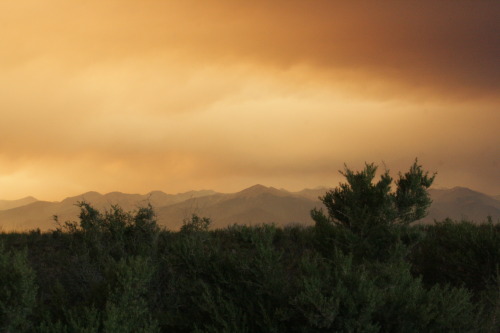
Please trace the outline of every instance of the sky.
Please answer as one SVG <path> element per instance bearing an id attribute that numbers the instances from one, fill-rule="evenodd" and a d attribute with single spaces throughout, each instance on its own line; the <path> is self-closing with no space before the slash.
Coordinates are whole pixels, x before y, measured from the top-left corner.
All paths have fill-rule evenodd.
<path id="1" fill-rule="evenodd" d="M 257 183 L 293 191 L 320 186 L 335 186 L 344 179 L 338 172 L 347 166 L 358 171 L 368 161 L 390 170 L 393 176 L 408 169 L 416 157 L 426 170 L 437 173 L 435 188 L 464 186 L 493 195 L 500 195 L 500 2 L 463 0 L 377 1 L 255 1 L 56 0 L 4 0 L 0 4 L 0 199 L 16 199 L 30 195 L 46 200 L 59 200 L 88 191 L 142 193 L 157 190 L 173 193 L 204 189 L 233 193 Z"/>

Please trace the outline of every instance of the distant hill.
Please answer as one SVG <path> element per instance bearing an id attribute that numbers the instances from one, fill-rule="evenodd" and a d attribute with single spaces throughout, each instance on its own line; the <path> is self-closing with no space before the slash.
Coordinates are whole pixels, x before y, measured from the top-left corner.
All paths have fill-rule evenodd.
<path id="1" fill-rule="evenodd" d="M 318 200 L 312 200 L 306 197 L 290 192 L 260 185 L 254 186 L 233 194 L 221 194 L 191 199 L 178 204 L 159 208 L 158 215 L 161 222 L 173 229 L 178 229 L 182 224 L 183 219 L 189 218 L 192 213 L 212 218 L 214 227 L 222 227 L 234 224 L 242 224 L 251 225 L 265 223 L 274 223 L 281 225 L 296 223 L 311 225 L 313 221 L 310 216 L 310 210 L 323 204 Z"/>
<path id="2" fill-rule="evenodd" d="M 311 200 L 318 201 L 320 196 L 321 197 L 325 195 L 325 193 L 330 189 L 326 187 L 316 187 L 318 188 L 310 189 L 305 189 L 298 192 L 294 192 L 294 194 L 298 196 L 307 198 Z"/>
<path id="3" fill-rule="evenodd" d="M 433 222 L 435 219 L 439 221 L 448 217 L 455 220 L 467 219 L 477 222 L 485 221 L 490 215 L 494 221 L 500 219 L 500 202 L 492 197 L 485 194 L 462 187 L 455 187 L 451 189 L 430 189 L 429 192 L 433 201 L 429 211 L 429 215 L 421 221 L 425 223 Z"/>
<path id="4" fill-rule="evenodd" d="M 15 200 L 0 200 L 0 210 L 5 210 L 14 208 L 22 206 L 38 201 L 36 198 L 30 196 L 21 199 Z"/>
<path id="5" fill-rule="evenodd" d="M 54 215 L 57 215 L 60 222 L 70 221 L 74 221 L 78 219 L 79 209 L 76 204 L 83 201 L 91 203 L 94 207 L 100 210 L 110 209 L 112 205 L 117 205 L 127 211 L 137 210 L 140 207 L 146 206 L 149 202 L 156 209 L 166 205 L 170 205 L 190 199 L 203 196 L 215 194 L 215 191 L 203 190 L 201 191 L 192 191 L 173 195 L 164 193 L 160 191 L 154 191 L 144 195 L 136 194 L 129 194 L 118 192 L 112 192 L 104 195 L 97 192 L 87 192 L 77 196 L 69 197 L 60 202 L 54 202 L 38 201 L 30 203 L 26 205 L 4 210 L 0 210 L 0 230 L 6 231 L 13 230 L 23 230 L 40 228 L 42 230 L 55 229 L 57 225 L 54 220 Z"/>
<path id="6" fill-rule="evenodd" d="M 11 231 L 13 230 L 20 231 L 39 228 L 43 230 L 49 229 L 49 227 L 54 229 L 54 224 L 52 216 L 60 211 L 58 208 L 58 203 L 43 201 L 37 201 L 26 205 L 2 211 L 0 211 L 0 231 Z"/>
<path id="7" fill-rule="evenodd" d="M 0 209 L 0 231 L 38 229 L 45 230 L 57 228 L 52 216 L 57 215 L 60 222 L 78 220 L 79 208 L 75 205 L 80 201 L 87 201 L 100 210 L 108 209 L 113 205 L 117 205 L 128 211 L 135 210 L 150 203 L 158 214 L 158 223 L 172 230 L 179 230 L 184 219 L 188 219 L 194 214 L 212 219 L 214 227 L 223 227 L 234 224 L 249 224 L 274 223 L 281 225 L 299 223 L 305 225 L 313 225 L 310 215 L 310 209 L 324 207 L 318 197 L 322 196 L 327 192 L 328 188 L 305 189 L 298 192 L 291 192 L 261 185 L 256 185 L 235 193 L 218 193 L 210 190 L 194 191 L 177 194 L 169 194 L 159 191 L 155 191 L 145 194 L 129 194 L 118 192 L 103 194 L 96 192 L 90 192 L 67 198 L 60 202 L 39 201 L 31 197 L 11 201 L 1 200 L 0 204 L 7 209 Z M 449 217 L 456 220 L 467 219 L 478 222 L 485 221 L 488 215 L 495 221 L 500 220 L 500 201 L 493 197 L 467 188 L 457 187 L 450 189 L 429 189 L 433 202 L 427 217 L 419 221 L 419 223 L 432 223 Z"/>

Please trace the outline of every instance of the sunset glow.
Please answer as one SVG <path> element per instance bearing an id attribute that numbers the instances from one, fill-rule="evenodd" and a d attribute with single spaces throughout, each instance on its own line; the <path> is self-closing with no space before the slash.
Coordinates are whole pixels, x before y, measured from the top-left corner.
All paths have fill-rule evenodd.
<path id="1" fill-rule="evenodd" d="M 429 171 L 438 171 L 435 187 L 465 186 L 491 194 L 500 194 L 500 26 L 498 1 L 255 1 L 103 1 L 19 0 L 0 3 L 0 199 L 15 199 L 30 195 L 50 201 L 89 191 L 143 193 L 158 189 L 171 194 L 196 189 L 211 189 L 222 192 L 236 191 L 258 183 L 291 190 L 336 185 L 342 178 L 337 172 L 344 164 L 359 169 L 365 161 L 385 165 L 395 172 L 408 169 L 416 157 Z"/>

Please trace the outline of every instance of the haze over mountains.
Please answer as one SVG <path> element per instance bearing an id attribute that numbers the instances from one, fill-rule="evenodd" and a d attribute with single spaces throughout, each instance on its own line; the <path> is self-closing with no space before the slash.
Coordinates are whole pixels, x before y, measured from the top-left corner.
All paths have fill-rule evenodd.
<path id="1" fill-rule="evenodd" d="M 5 210 L 13 208 L 22 206 L 38 201 L 38 200 L 33 197 L 29 196 L 21 199 L 15 200 L 0 200 L 0 210 Z"/>
<path id="2" fill-rule="evenodd" d="M 210 190 L 194 191 L 177 194 L 169 194 L 159 191 L 154 191 L 144 195 L 115 192 L 104 194 L 89 192 L 76 196 L 67 198 L 59 202 L 40 201 L 32 197 L 15 200 L 0 200 L 0 227 L 2 231 L 36 229 L 47 230 L 57 228 L 52 216 L 57 215 L 61 222 L 78 220 L 79 209 L 75 204 L 80 201 L 87 201 L 100 210 L 108 209 L 113 205 L 118 205 L 127 211 L 134 210 L 150 203 L 154 208 L 158 216 L 158 222 L 169 229 L 176 230 L 182 225 L 182 221 L 194 214 L 212 218 L 214 228 L 222 227 L 233 224 L 249 224 L 274 223 L 281 225 L 298 223 L 308 225 L 313 223 L 310 214 L 310 209 L 324 207 L 318 197 L 325 194 L 328 188 L 305 189 L 298 192 L 291 192 L 261 185 L 256 185 L 236 193 L 218 193 Z M 494 197 L 462 187 L 457 187 L 450 189 L 429 189 L 433 202 L 427 217 L 419 222 L 431 223 L 435 220 L 442 220 L 447 217 L 458 220 L 463 218 L 479 222 L 486 220 L 487 216 L 491 216 L 495 222 L 500 219 L 500 201 L 498 196 Z"/>
<path id="3" fill-rule="evenodd" d="M 491 216 L 494 221 L 500 219 L 500 196 L 491 196 L 463 187 L 455 187 L 451 189 L 430 189 L 429 192 L 433 200 L 428 216 L 422 222 L 432 222 L 434 219 L 441 220 L 447 217 L 456 220 L 466 219 L 478 222 L 486 220 L 487 216 Z"/>

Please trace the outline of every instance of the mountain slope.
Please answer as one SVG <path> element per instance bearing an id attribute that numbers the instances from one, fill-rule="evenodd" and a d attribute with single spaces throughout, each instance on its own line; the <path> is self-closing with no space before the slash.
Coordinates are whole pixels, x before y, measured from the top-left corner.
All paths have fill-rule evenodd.
<path id="1" fill-rule="evenodd" d="M 0 200 L 0 210 L 5 210 L 23 206 L 38 201 L 36 198 L 30 196 L 21 199 L 15 200 Z"/>
<path id="2" fill-rule="evenodd" d="M 293 192 L 294 195 L 301 197 L 307 198 L 314 201 L 319 201 L 319 197 L 323 197 L 330 188 L 324 187 L 317 187 L 319 188 L 309 189 L 304 189 L 298 192 Z"/>
<path id="3" fill-rule="evenodd" d="M 488 195 L 462 187 L 456 187 L 451 189 L 430 189 L 429 192 L 433 201 L 429 211 L 429 215 L 420 222 L 427 223 L 432 222 L 436 220 L 440 221 L 448 217 L 455 220 L 467 219 L 477 222 L 481 222 L 486 220 L 489 215 L 495 221 L 500 218 L 500 201 L 496 200 Z"/>
<path id="4" fill-rule="evenodd" d="M 118 205 L 126 211 L 132 211 L 151 203 L 157 214 L 159 223 L 171 230 L 178 230 L 182 225 L 182 220 L 190 218 L 192 214 L 212 218 L 214 227 L 223 227 L 234 224 L 247 224 L 274 223 L 281 225 L 296 223 L 307 225 L 313 224 L 310 214 L 311 209 L 324 207 L 318 197 L 325 195 L 327 188 L 308 189 L 297 192 L 291 192 L 261 185 L 256 185 L 236 193 L 223 194 L 212 191 L 194 191 L 172 195 L 157 190 L 144 195 L 115 192 L 104 194 L 89 192 L 68 198 L 60 202 L 31 201 L 37 199 L 27 198 L 15 201 L 15 205 L 25 202 L 29 204 L 0 211 L 0 231 L 38 229 L 45 230 L 57 228 L 53 218 L 54 214 L 58 216 L 60 222 L 78 220 L 79 208 L 75 205 L 80 201 L 85 201 L 102 211 L 114 205 Z M 477 222 L 485 221 L 488 215 L 495 221 L 500 220 L 500 202 L 492 197 L 463 187 L 458 187 L 451 189 L 429 189 L 433 202 L 428 216 L 418 223 L 431 223 L 435 220 L 439 221 L 449 217 L 456 220 L 467 219 Z"/>
<path id="5" fill-rule="evenodd" d="M 260 185 L 256 185 L 236 193 L 230 194 L 221 194 L 188 200 L 178 204 L 160 208 L 158 214 L 160 222 L 174 230 L 180 228 L 184 219 L 188 219 L 193 214 L 212 218 L 214 228 L 223 227 L 234 224 L 242 224 L 251 225 L 265 223 L 275 223 L 279 225 L 285 225 L 291 223 L 298 223 L 310 226 L 313 222 L 310 216 L 310 210 L 320 206 L 321 202 L 298 196 L 290 192 Z"/>
<path id="6" fill-rule="evenodd" d="M 132 211 L 145 206 L 149 203 L 156 209 L 163 206 L 170 205 L 190 199 L 214 194 L 216 192 L 204 190 L 202 191 L 191 191 L 174 195 L 156 191 L 144 195 L 136 194 L 129 194 L 118 192 L 112 192 L 103 195 L 97 192 L 87 192 L 83 194 L 67 198 L 59 202 L 49 202 L 39 201 L 26 205 L 4 210 L 0 210 L 0 226 L 2 231 L 17 230 L 23 230 L 40 228 L 42 230 L 55 229 L 57 225 L 54 220 L 54 215 L 58 215 L 58 220 L 62 223 L 66 221 L 77 221 L 80 210 L 77 204 L 84 201 L 89 203 L 97 209 L 103 211 L 111 208 L 112 205 L 116 205 L 127 211 Z"/>
<path id="7" fill-rule="evenodd" d="M 58 214 L 59 210 L 58 203 L 43 201 L 37 201 L 27 205 L 6 210 L 0 211 L 0 226 L 2 231 L 11 231 L 13 230 L 20 231 L 39 228 L 42 230 L 46 230 L 50 228 L 55 229 L 55 223 L 53 219 L 53 215 Z"/>

